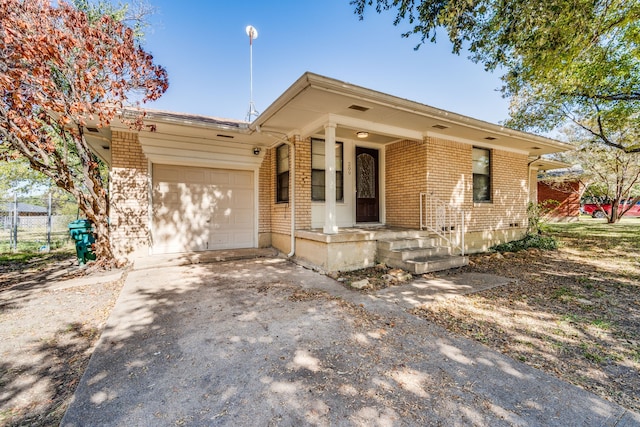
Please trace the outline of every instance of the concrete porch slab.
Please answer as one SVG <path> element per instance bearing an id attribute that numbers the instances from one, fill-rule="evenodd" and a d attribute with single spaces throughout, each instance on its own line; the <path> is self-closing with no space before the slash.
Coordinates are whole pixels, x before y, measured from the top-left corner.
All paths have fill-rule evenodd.
<path id="1" fill-rule="evenodd" d="M 389 238 L 408 238 L 429 237 L 430 233 L 428 231 L 380 225 L 381 226 L 353 227 L 340 228 L 336 234 L 325 234 L 322 229 L 298 230 L 295 232 L 296 238 L 326 243 L 336 243 L 360 241 L 368 241 L 383 240 Z"/>

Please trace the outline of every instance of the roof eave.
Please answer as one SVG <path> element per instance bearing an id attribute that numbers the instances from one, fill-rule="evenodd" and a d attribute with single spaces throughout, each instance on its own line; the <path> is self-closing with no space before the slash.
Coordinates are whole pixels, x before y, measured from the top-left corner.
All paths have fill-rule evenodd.
<path id="1" fill-rule="evenodd" d="M 348 83 L 309 72 L 306 72 L 295 82 L 258 117 L 249 125 L 250 129 L 254 130 L 262 126 L 279 111 L 296 97 L 309 88 L 313 88 L 350 96 L 370 102 L 384 105 L 388 107 L 436 119 L 440 121 L 459 125 L 512 138 L 531 141 L 552 149 L 556 152 L 568 151 L 574 148 L 570 145 L 556 140 L 525 132 L 516 130 L 427 105 Z"/>
<path id="2" fill-rule="evenodd" d="M 145 124 L 161 123 L 174 125 L 185 126 L 224 131 L 229 131 L 248 134 L 252 132 L 249 128 L 249 123 L 242 121 L 192 114 L 181 113 L 158 110 L 150 110 L 146 109 L 142 110 L 132 109 L 127 110 L 130 114 L 143 113 Z"/>

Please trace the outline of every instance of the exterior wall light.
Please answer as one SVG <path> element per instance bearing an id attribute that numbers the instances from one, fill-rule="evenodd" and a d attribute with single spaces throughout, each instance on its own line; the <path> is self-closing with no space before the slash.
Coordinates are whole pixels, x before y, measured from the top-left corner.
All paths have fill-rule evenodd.
<path id="1" fill-rule="evenodd" d="M 356 133 L 356 136 L 361 139 L 367 138 L 369 135 L 369 133 L 364 131 L 360 131 Z"/>

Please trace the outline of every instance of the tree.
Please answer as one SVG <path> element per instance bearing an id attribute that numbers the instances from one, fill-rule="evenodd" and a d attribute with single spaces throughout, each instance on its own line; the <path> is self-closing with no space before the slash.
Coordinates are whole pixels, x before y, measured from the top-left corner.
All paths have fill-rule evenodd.
<path id="1" fill-rule="evenodd" d="M 504 69 L 502 91 L 505 96 L 512 97 L 511 119 L 507 125 L 519 128 L 547 131 L 563 124 L 568 120 L 587 131 L 599 142 L 627 152 L 640 152 L 640 143 L 637 138 L 618 139 L 615 134 L 622 129 L 637 129 L 639 124 L 640 88 L 640 0 L 484 0 L 462 1 L 436 0 L 375 0 L 376 11 L 396 10 L 395 25 L 408 22 L 411 27 L 403 36 L 420 35 L 420 45 L 428 40 L 435 41 L 438 28 L 446 31 L 456 53 L 467 47 L 473 61 L 483 63 L 487 70 Z M 374 4 L 374 0 L 351 0 L 356 12 L 362 20 L 366 9 Z"/>
<path id="2" fill-rule="evenodd" d="M 516 92 L 520 82 L 528 83 L 542 76 L 546 79 L 563 79 L 579 69 L 584 73 L 598 71 L 592 83 L 586 79 L 574 80 L 578 85 L 570 88 L 575 95 L 598 99 L 617 100 L 640 100 L 639 76 L 625 76 L 625 72 L 637 71 L 638 49 L 638 32 L 640 28 L 640 3 L 636 0 L 540 0 L 535 2 L 523 0 L 475 0 L 461 1 L 439 0 L 351 0 L 360 19 L 364 19 L 365 10 L 374 4 L 378 13 L 392 9 L 396 11 L 394 25 L 408 22 L 410 29 L 402 34 L 405 38 L 417 33 L 421 40 L 416 48 L 427 41 L 435 42 L 438 28 L 446 31 L 456 54 L 467 47 L 473 61 L 483 63 L 488 71 L 502 66 L 507 72 L 505 76 Z M 596 54 L 599 56 L 598 67 L 591 69 L 583 69 L 584 61 Z M 566 73 L 561 73 L 576 60 L 581 64 Z M 626 64 L 628 68 L 613 70 L 618 64 Z"/>
<path id="3" fill-rule="evenodd" d="M 581 177 L 585 183 L 585 196 L 590 196 L 595 200 L 599 200 L 601 205 L 608 202 L 611 206 L 609 213 L 600 207 L 601 211 L 606 218 L 608 223 L 617 223 L 631 207 L 640 200 L 640 156 L 634 153 L 626 153 L 621 150 L 604 145 L 593 145 L 588 138 L 584 143 L 578 146 L 574 154 L 575 158 L 582 166 L 584 171 Z"/>
<path id="4" fill-rule="evenodd" d="M 92 16 L 62 1 L 53 5 L 47 0 L 0 0 L 0 156 L 6 160 L 22 157 L 27 159 L 32 168 L 44 174 L 58 186 L 73 195 L 85 216 L 94 223 L 96 230 L 96 256 L 106 264 L 113 260 L 108 227 L 109 203 L 104 179 L 98 158 L 90 150 L 84 136 L 86 126 L 107 126 L 115 117 L 121 117 L 125 106 L 133 102 L 144 102 L 159 98 L 168 87 L 166 70 L 153 62 L 153 58 L 138 45 L 132 29 L 108 15 Z M 142 127 L 142 117 L 129 121 L 130 126 Z"/>
<path id="5" fill-rule="evenodd" d="M 22 196 L 41 191 L 49 187 L 51 182 L 46 176 L 30 167 L 29 163 L 23 156 L 14 160 L 4 161 L 0 162 L 0 200 L 7 200 L 12 199 L 15 194 Z"/>

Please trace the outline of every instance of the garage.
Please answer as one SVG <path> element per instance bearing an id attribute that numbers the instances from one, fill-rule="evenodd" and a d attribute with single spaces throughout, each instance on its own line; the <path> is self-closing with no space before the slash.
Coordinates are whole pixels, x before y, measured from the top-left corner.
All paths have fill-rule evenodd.
<path id="1" fill-rule="evenodd" d="M 254 171 L 244 170 L 233 170 L 158 164 L 154 164 L 152 171 L 153 188 L 152 195 L 152 237 L 153 253 L 169 253 L 255 247 Z"/>

